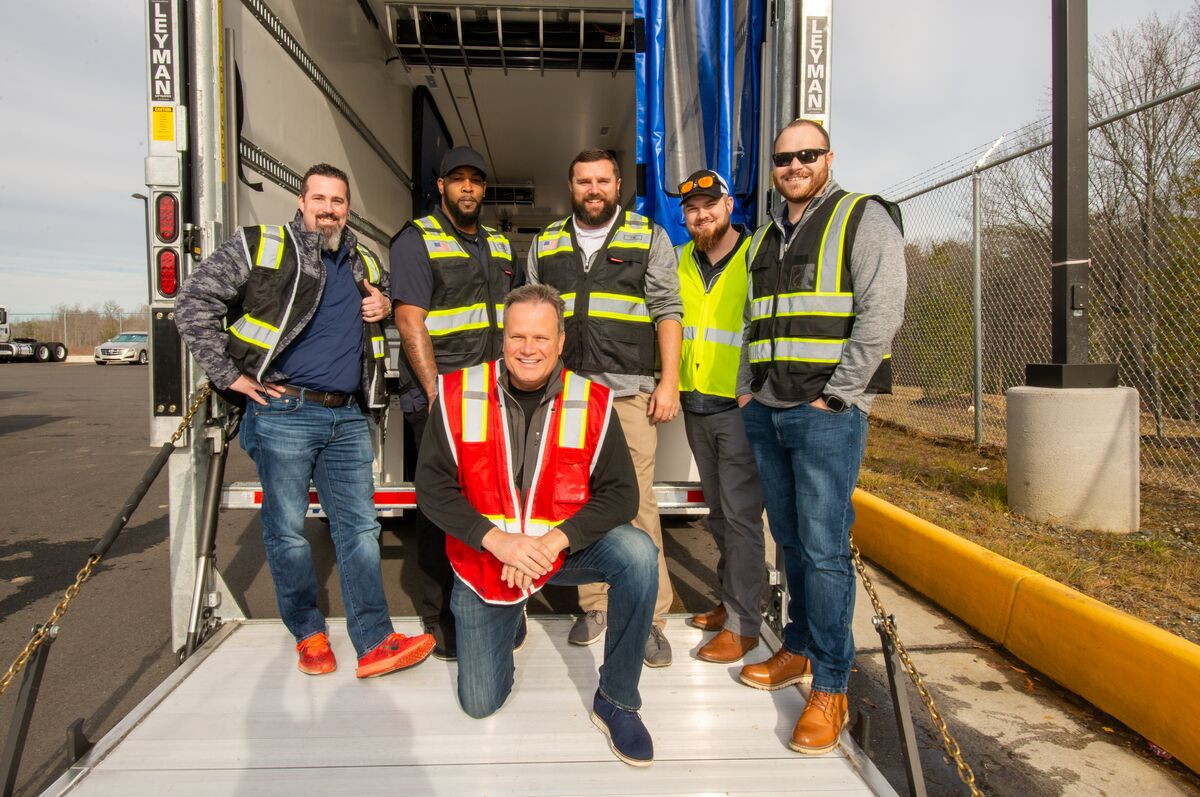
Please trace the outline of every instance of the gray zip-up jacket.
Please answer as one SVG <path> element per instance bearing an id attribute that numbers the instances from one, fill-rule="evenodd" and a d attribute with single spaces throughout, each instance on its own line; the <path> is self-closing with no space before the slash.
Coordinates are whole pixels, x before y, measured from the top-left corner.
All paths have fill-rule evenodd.
<path id="1" fill-rule="evenodd" d="M 217 389 L 226 390 L 243 372 L 228 351 L 227 317 L 231 310 L 240 307 L 251 272 L 244 233 L 239 229 L 198 266 L 183 283 L 175 309 L 177 326 L 187 347 Z M 306 231 L 301 213 L 297 213 L 288 227 L 299 249 L 299 266 L 308 276 L 319 280 L 320 289 L 308 307 L 292 307 L 289 318 L 295 313 L 301 313 L 296 324 L 289 320 L 286 331 L 273 352 L 275 356 L 296 339 L 314 316 L 324 290 L 326 274 L 321 258 L 319 233 Z M 385 391 L 381 368 L 363 367 L 362 393 L 371 408 L 384 406 Z M 357 238 L 348 227 L 343 232 L 343 243 L 349 250 L 349 262 L 356 283 L 367 277 L 367 269 L 358 252 Z M 287 382 L 287 375 L 268 364 L 262 379 L 271 382 Z M 390 294 L 388 272 L 381 267 L 379 290 L 386 295 Z M 369 355 L 370 341 L 366 339 L 367 356 L 363 363 L 374 361 Z"/>
<path id="2" fill-rule="evenodd" d="M 903 322 L 907 282 L 903 235 L 885 209 L 878 202 L 868 201 L 865 206 L 854 241 L 850 265 L 855 317 L 850 337 L 843 348 L 842 359 L 829 379 L 824 392 L 869 412 L 875 396 L 864 391 Z M 783 399 L 775 395 L 769 378 L 759 391 L 753 393 L 755 400 L 773 408 L 788 408 L 803 403 Z M 841 188 L 831 179 L 822 193 L 811 201 L 793 231 L 793 238 L 829 196 Z M 748 339 L 743 346 L 736 393 L 740 396 L 752 393 Z M 782 203 L 768 223 L 783 231 L 783 214 L 787 212 L 787 203 Z M 749 336 L 751 311 L 749 296 L 743 319 L 745 334 Z"/>

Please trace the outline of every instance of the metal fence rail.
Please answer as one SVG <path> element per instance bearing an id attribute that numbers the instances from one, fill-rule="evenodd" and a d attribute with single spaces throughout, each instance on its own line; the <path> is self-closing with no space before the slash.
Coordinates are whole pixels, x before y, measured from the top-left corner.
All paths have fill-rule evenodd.
<path id="1" fill-rule="evenodd" d="M 1023 384 L 1026 363 L 1048 361 L 1050 336 L 1050 150 L 1045 125 L 1033 126 L 987 162 L 951 176 L 935 175 L 926 187 L 902 193 L 910 286 L 906 321 L 894 344 L 895 394 L 878 400 L 876 413 L 881 418 L 931 434 L 1003 445 L 1005 441 L 1005 389 Z M 1138 389 L 1141 399 L 1142 483 L 1200 492 L 1200 84 L 1181 75 L 1177 86 L 1121 108 L 1103 94 L 1093 104 L 1093 123 L 1089 141 L 1090 222 L 1092 271 L 1090 306 L 1091 361 L 1118 363 L 1121 383 Z"/>

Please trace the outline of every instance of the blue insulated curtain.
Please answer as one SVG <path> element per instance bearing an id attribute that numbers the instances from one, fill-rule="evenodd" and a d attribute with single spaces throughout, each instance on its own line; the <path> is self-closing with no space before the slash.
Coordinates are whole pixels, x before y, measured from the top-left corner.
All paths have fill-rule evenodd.
<path id="1" fill-rule="evenodd" d="M 634 0 L 634 14 L 643 33 L 636 56 L 638 189 L 636 209 L 661 224 L 677 245 L 688 239 L 677 197 L 678 184 L 697 168 L 713 168 L 728 180 L 735 195 L 734 222 L 754 223 L 759 99 L 761 82 L 760 55 L 764 32 L 764 0 Z"/>

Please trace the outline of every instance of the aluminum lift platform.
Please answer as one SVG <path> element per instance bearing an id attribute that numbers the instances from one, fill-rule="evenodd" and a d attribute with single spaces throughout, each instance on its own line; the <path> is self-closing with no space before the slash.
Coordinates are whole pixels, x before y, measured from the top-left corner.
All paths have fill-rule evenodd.
<path id="1" fill-rule="evenodd" d="M 739 666 L 700 662 L 692 655 L 705 636 L 674 615 L 666 628 L 676 659 L 670 668 L 643 670 L 641 713 L 654 738 L 656 759 L 648 769 L 633 768 L 617 760 L 589 718 L 603 644 L 577 648 L 566 643 L 571 617 L 530 616 L 528 643 L 517 653 L 514 693 L 497 714 L 477 721 L 461 712 L 454 693 L 455 664 L 431 658 L 409 670 L 362 682 L 354 677 L 354 654 L 342 619 L 330 621 L 330 638 L 340 669 L 326 676 L 305 676 L 296 670 L 293 640 L 278 620 L 228 622 L 43 794 L 89 797 L 269 795 L 404 795 L 584 797 L 594 795 L 895 795 L 894 791 L 845 732 L 838 748 L 823 756 L 796 755 L 785 746 L 806 698 L 797 687 L 771 692 L 749 689 L 735 680 Z M 745 661 L 765 660 L 776 641 L 769 635 Z M 412 618 L 396 621 L 399 632 L 418 633 L 420 625 Z"/>

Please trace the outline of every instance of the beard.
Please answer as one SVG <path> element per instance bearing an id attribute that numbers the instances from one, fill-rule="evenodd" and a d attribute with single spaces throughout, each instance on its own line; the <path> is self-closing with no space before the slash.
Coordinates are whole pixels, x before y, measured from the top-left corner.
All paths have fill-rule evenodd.
<path id="1" fill-rule="evenodd" d="M 700 251 L 705 252 L 709 251 L 724 237 L 731 227 L 731 221 L 726 218 L 723 222 L 719 222 L 703 229 L 695 231 L 689 229 L 695 243 L 695 248 Z"/>
<path id="2" fill-rule="evenodd" d="M 618 205 L 617 199 L 607 197 L 601 194 L 588 194 L 580 201 L 572 200 L 573 211 L 576 217 L 584 224 L 591 227 L 598 227 L 608 222 L 615 215 Z M 602 200 L 602 207 L 595 213 L 589 213 L 586 206 L 587 201 L 597 199 Z"/>
<path id="3" fill-rule="evenodd" d="M 322 251 L 337 252 L 340 248 L 344 226 L 335 219 L 328 217 L 317 217 L 317 231 L 320 236 Z"/>
<path id="4" fill-rule="evenodd" d="M 792 186 L 774 174 L 772 176 L 775 187 L 786 200 L 795 203 L 806 202 L 820 194 L 829 182 L 829 169 L 811 170 L 811 176 L 806 186 Z"/>
<path id="5" fill-rule="evenodd" d="M 475 226 L 479 219 L 482 207 L 481 203 L 475 203 L 474 208 L 469 211 L 464 211 L 457 202 L 444 202 L 445 210 L 457 228 L 464 229 Z"/>

